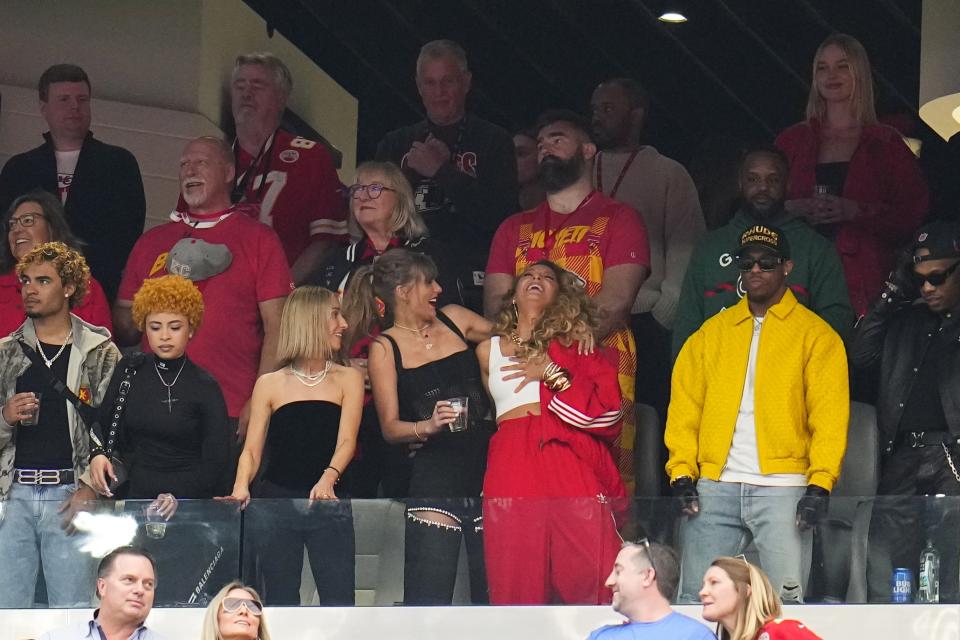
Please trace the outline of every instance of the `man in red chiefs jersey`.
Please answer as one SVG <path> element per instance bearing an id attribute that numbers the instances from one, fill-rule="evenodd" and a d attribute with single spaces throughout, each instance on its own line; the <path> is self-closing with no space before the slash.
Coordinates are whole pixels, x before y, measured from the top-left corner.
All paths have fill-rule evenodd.
<path id="1" fill-rule="evenodd" d="M 592 164 L 597 151 L 589 124 L 578 114 L 566 111 L 550 111 L 541 116 L 538 123 L 539 176 L 548 198 L 536 208 L 510 216 L 500 226 L 491 245 L 484 286 L 484 307 L 489 317 L 499 307 L 515 276 L 539 260 L 549 260 L 578 275 L 585 283 L 586 290 L 602 312 L 597 338 L 618 353 L 621 391 L 623 395 L 624 426 L 614 454 L 628 488 L 632 489 L 634 424 L 633 418 L 634 382 L 637 366 L 637 355 L 633 338 L 628 326 L 630 311 L 640 286 L 649 274 L 650 256 L 645 224 L 637 211 L 596 191 L 592 183 Z"/>
<path id="2" fill-rule="evenodd" d="M 296 136 L 280 128 L 281 119 L 294 85 L 289 68 L 271 53 L 252 53 L 237 56 L 231 80 L 231 100 L 236 129 L 236 139 L 233 146 L 236 162 L 234 200 L 259 205 L 259 220 L 273 228 L 280 238 L 295 281 L 300 283 L 308 273 L 323 263 L 328 251 L 347 239 L 346 208 L 340 194 L 341 185 L 329 153 L 321 143 Z"/>
<path id="3" fill-rule="evenodd" d="M 287 262 L 277 234 L 250 214 L 251 204 L 231 204 L 230 192 L 234 183 L 234 157 L 229 145 L 219 138 L 203 137 L 188 142 L 181 157 L 179 175 L 184 211 L 173 212 L 170 222 L 151 228 L 136 242 L 125 268 L 113 314 L 116 342 L 127 345 L 139 342 L 142 335 L 132 319 L 132 299 L 145 280 L 174 273 L 192 280 L 204 297 L 204 322 L 196 331 L 186 351 L 191 359 L 216 379 L 223 392 L 232 424 L 242 439 L 249 416 L 249 398 L 258 375 L 277 369 L 276 352 L 280 317 L 286 296 L 293 287 Z"/>

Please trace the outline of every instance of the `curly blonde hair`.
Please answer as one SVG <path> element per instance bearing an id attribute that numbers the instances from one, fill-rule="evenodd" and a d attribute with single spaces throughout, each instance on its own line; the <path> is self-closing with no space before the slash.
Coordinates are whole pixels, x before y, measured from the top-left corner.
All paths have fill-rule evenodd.
<path id="1" fill-rule="evenodd" d="M 547 260 L 541 260 L 531 265 L 514 279 L 512 286 L 502 299 L 501 308 L 495 319 L 493 331 L 494 335 L 507 336 L 517 328 L 518 315 L 514 297 L 519 279 L 534 266 L 545 266 L 553 271 L 557 279 L 558 289 L 556 299 L 546 309 L 534 328 L 531 339 L 518 347 L 518 356 L 522 358 L 535 358 L 545 354 L 550 343 L 555 338 L 568 344 L 575 329 L 583 328 L 595 331 L 598 325 L 597 310 L 591 299 L 587 295 L 582 282 L 576 275 Z"/>
<path id="2" fill-rule="evenodd" d="M 61 242 L 48 242 L 35 247 L 20 259 L 16 267 L 17 276 L 22 277 L 24 270 L 30 266 L 48 262 L 53 264 L 62 282 L 63 288 L 72 285 L 76 288 L 68 300 L 68 304 L 71 309 L 78 305 L 84 300 L 89 288 L 90 270 L 82 254 Z"/>
<path id="3" fill-rule="evenodd" d="M 204 304 L 202 295 L 199 290 L 190 280 L 178 275 L 167 275 L 162 277 L 145 280 L 133 298 L 132 313 L 134 323 L 142 333 L 145 329 L 146 318 L 150 315 L 164 312 L 184 315 L 193 331 L 200 327 L 204 311 Z"/>

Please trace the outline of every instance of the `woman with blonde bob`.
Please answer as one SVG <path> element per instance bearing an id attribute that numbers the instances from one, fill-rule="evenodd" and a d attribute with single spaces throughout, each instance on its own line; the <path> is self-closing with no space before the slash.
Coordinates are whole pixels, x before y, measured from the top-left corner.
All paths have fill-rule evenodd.
<path id="1" fill-rule="evenodd" d="M 699 594 L 703 607 L 702 617 L 708 621 L 718 623 L 717 634 L 719 640 L 820 640 L 820 638 L 798 621 L 781 619 L 782 611 L 780 599 L 768 578 L 761 570 L 741 557 L 718 557 L 713 562 L 703 577 L 703 586 Z"/>
<path id="2" fill-rule="evenodd" d="M 626 492 L 610 450 L 622 427 L 621 402 L 616 363 L 602 352 L 593 352 L 589 335 L 597 325 L 596 310 L 576 276 L 549 261 L 539 261 L 520 274 L 505 297 L 494 326 L 492 337 L 479 345 L 477 354 L 487 389 L 494 402 L 498 430 L 491 440 L 483 489 L 487 572 L 491 604 L 601 604 L 611 601 L 604 581 L 620 547 L 610 499 L 624 498 Z"/>
<path id="3" fill-rule="evenodd" d="M 363 382 L 360 372 L 334 362 L 346 327 L 337 295 L 321 287 L 305 286 L 295 289 L 285 301 L 281 319 L 277 356 L 283 368 L 258 378 L 251 399 L 251 418 L 232 493 L 229 497 L 246 507 L 251 497 L 275 499 L 252 502 L 246 518 L 252 532 L 250 538 L 262 570 L 264 596 L 273 605 L 300 605 L 299 586 L 305 545 L 322 605 L 352 605 L 354 601 L 354 537 L 352 511 L 344 492 L 335 488 L 354 455 L 363 401 Z M 257 485 L 250 487 L 266 453 L 267 464 Z"/>
<path id="4" fill-rule="evenodd" d="M 786 207 L 788 212 L 801 216 L 834 242 L 840 254 L 853 307 L 861 316 L 891 269 L 895 250 L 909 239 L 911 233 L 923 221 L 929 202 L 927 187 L 916 159 L 897 130 L 878 123 L 875 110 L 871 69 L 867 53 L 860 42 L 847 34 L 833 34 L 823 41 L 815 54 L 805 120 L 788 128 L 777 137 L 776 144 L 788 157 L 790 171 Z"/>
<path id="5" fill-rule="evenodd" d="M 215 595 L 206 608 L 200 640 L 271 640 L 266 621 L 263 604 L 256 590 L 237 580 L 226 585 Z"/>

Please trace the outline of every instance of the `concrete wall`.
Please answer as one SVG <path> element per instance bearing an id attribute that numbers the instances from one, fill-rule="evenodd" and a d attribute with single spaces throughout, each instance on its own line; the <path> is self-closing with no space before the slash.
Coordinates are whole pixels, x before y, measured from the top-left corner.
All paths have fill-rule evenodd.
<path id="1" fill-rule="evenodd" d="M 1 0 L 0 11 L 0 79 L 0 83 L 35 90 L 41 72 L 53 63 L 72 62 L 84 67 L 91 78 L 94 97 L 111 101 L 198 114 L 223 129 L 222 116 L 230 111 L 226 91 L 234 58 L 238 53 L 266 49 L 282 57 L 294 73 L 295 87 L 290 107 L 343 153 L 342 177 L 350 179 L 356 163 L 357 101 L 279 33 L 268 39 L 264 21 L 240 0 L 164 0 L 159 3 L 129 0 Z"/>

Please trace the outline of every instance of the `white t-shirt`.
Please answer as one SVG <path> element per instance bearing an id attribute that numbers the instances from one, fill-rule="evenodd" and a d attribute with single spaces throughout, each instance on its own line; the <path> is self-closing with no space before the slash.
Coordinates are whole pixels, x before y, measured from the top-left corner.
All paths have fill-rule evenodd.
<path id="1" fill-rule="evenodd" d="M 55 151 L 57 164 L 58 180 L 58 192 L 60 195 L 62 203 L 65 204 L 79 158 L 80 149 L 71 151 Z"/>
<path id="2" fill-rule="evenodd" d="M 721 482 L 735 482 L 763 486 L 807 486 L 806 476 L 802 474 L 762 474 L 760 470 L 756 433 L 755 415 L 754 411 L 755 401 L 754 397 L 757 353 L 764 317 L 754 317 L 754 324 L 742 397 L 732 442 L 727 458 L 726 464 L 719 478 Z"/>

